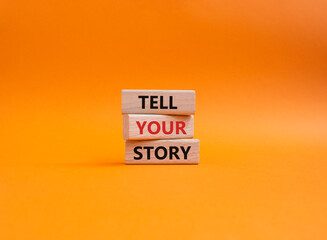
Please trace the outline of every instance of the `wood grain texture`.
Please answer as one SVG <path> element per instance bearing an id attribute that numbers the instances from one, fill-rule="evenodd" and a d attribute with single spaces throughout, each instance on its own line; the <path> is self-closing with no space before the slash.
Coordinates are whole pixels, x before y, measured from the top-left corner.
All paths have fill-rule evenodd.
<path id="1" fill-rule="evenodd" d="M 122 110 L 123 115 L 124 114 L 130 113 L 159 114 L 186 115 L 195 114 L 195 91 L 191 90 L 122 90 L 121 96 Z"/>
<path id="2" fill-rule="evenodd" d="M 194 134 L 194 120 L 193 115 L 181 116 L 168 115 L 136 114 L 123 114 L 123 136 L 125 140 L 134 140 L 157 139 L 167 139 L 192 138 Z"/>
<path id="3" fill-rule="evenodd" d="M 160 140 L 138 141 L 126 141 L 125 146 L 125 163 L 128 164 L 199 164 L 199 139 L 174 139 L 172 140 Z"/>

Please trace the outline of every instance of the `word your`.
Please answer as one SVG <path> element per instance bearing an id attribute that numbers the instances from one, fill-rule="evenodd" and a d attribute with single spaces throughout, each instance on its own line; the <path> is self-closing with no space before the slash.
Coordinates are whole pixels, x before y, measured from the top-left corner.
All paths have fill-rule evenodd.
<path id="1" fill-rule="evenodd" d="M 177 106 L 173 106 L 173 96 L 169 96 L 169 106 L 164 106 L 164 96 L 151 96 L 141 95 L 143 96 L 138 96 L 138 98 L 142 99 L 142 109 L 145 109 L 146 105 L 146 99 L 149 99 L 150 101 L 150 109 L 177 109 Z M 159 98 L 159 106 L 157 105 L 158 103 L 157 99 Z"/>
<path id="2" fill-rule="evenodd" d="M 143 121 L 141 125 L 140 121 L 136 121 L 136 123 L 139 129 L 139 134 L 143 134 L 145 126 L 147 125 L 147 128 L 147 129 L 149 133 L 154 135 L 159 133 L 161 130 L 162 129 L 162 132 L 165 134 L 172 134 L 174 130 L 175 129 L 176 133 L 176 134 L 180 134 L 181 131 L 184 134 L 186 134 L 185 129 L 184 131 L 185 126 L 185 122 L 181 121 L 175 121 L 175 127 L 174 129 L 174 121 L 170 121 L 170 127 L 168 131 L 167 130 L 166 121 L 162 121 L 161 125 L 158 121 L 151 121 L 147 124 L 147 122 L 148 121 Z M 152 126 L 155 126 L 155 130 L 154 131 Z"/>
<path id="3" fill-rule="evenodd" d="M 170 161 L 171 160 L 175 157 L 175 159 L 180 159 L 180 157 L 178 154 L 179 150 L 179 147 L 174 146 L 170 146 L 167 150 L 167 148 L 163 146 L 159 146 L 155 148 L 155 150 L 153 146 L 148 146 L 140 147 L 142 146 L 138 146 L 134 148 L 134 153 L 138 155 L 139 156 L 134 156 L 134 160 L 141 160 L 143 157 L 143 153 L 139 151 L 143 150 L 142 149 L 146 150 L 146 159 L 149 160 L 151 159 L 151 155 L 154 153 L 155 158 L 159 160 L 163 160 L 167 158 L 168 155 Z M 182 156 L 184 160 L 187 160 L 187 156 L 192 146 L 188 146 L 185 150 L 184 146 L 180 146 L 181 151 L 183 155 L 184 156 Z M 154 151 L 150 151 L 153 150 L 154 149 Z"/>

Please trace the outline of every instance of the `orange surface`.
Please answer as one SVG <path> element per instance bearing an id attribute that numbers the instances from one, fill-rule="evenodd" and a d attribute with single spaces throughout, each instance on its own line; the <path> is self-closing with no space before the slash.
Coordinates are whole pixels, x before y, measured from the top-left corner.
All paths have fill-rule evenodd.
<path id="1" fill-rule="evenodd" d="M 1 0 L 0 6 L 0 239 L 260 239 L 327 239 L 327 233 L 327 174 L 327 1 L 282 0 L 218 1 L 111 1 L 107 0 L 77 1 L 49 0 L 11 1 Z M 120 107 L 120 89 L 195 89 L 197 98 L 197 110 L 195 118 L 195 137 L 201 140 L 201 157 L 199 166 L 125 166 Z"/>

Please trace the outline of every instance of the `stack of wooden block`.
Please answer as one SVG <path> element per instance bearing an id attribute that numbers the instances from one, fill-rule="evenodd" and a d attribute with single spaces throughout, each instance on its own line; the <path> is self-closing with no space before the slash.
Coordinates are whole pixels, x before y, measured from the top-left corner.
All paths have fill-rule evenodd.
<path id="1" fill-rule="evenodd" d="M 183 90 L 122 90 L 123 135 L 126 141 L 125 146 L 125 160 L 126 164 L 199 164 L 199 140 L 195 139 L 191 139 L 194 134 L 194 120 L 193 115 L 195 112 L 195 91 Z"/>

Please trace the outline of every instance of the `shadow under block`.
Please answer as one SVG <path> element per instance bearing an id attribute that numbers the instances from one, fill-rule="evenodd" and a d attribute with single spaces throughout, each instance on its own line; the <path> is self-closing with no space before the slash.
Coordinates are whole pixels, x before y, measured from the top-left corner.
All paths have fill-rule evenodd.
<path id="1" fill-rule="evenodd" d="M 185 115 L 195 114 L 195 91 L 191 90 L 122 90 L 121 98 L 122 108 L 122 113 L 125 114 L 129 113 L 144 114 L 162 114 Z"/>
<path id="2" fill-rule="evenodd" d="M 199 164 L 199 139 L 173 139 L 171 140 L 160 140 L 138 141 L 126 141 L 125 146 L 125 163 L 128 164 Z"/>
<path id="3" fill-rule="evenodd" d="M 164 139 L 187 138 L 192 138 L 194 134 L 194 120 L 193 115 L 182 116 L 166 115 L 127 114 L 126 114 L 123 114 L 123 138 L 126 140 Z"/>

